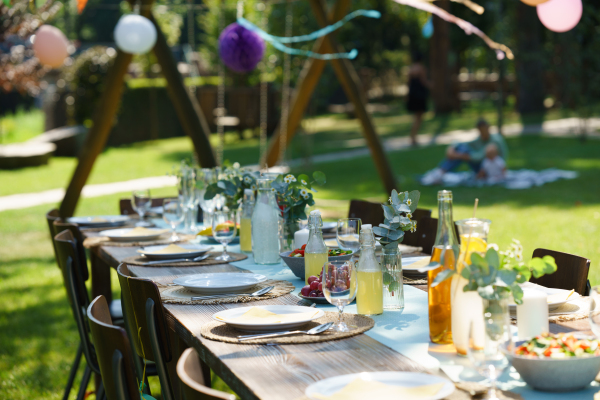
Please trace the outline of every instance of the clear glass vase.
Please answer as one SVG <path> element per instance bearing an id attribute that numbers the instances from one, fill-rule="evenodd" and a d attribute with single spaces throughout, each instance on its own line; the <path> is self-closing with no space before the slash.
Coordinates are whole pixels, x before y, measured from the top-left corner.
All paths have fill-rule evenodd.
<path id="1" fill-rule="evenodd" d="M 396 245 L 393 249 L 388 249 L 383 246 L 383 253 L 381 259 L 381 265 L 383 272 L 383 306 L 384 310 L 400 310 L 404 308 L 403 274 L 402 269 L 401 253 Z"/>
<path id="2" fill-rule="evenodd" d="M 300 228 L 300 220 L 291 220 L 283 217 L 280 232 L 280 240 L 281 252 L 291 251 L 294 250 L 294 235 Z"/>

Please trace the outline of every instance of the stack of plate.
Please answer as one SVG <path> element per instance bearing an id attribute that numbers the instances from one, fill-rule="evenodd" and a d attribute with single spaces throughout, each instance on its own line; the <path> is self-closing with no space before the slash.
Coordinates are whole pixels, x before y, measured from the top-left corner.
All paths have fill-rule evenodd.
<path id="1" fill-rule="evenodd" d="M 420 256 L 418 257 L 410 257 L 402 258 L 403 276 L 414 280 L 419 279 L 427 279 L 427 272 L 419 272 L 418 269 L 425 267 L 430 261 L 430 256 Z"/>
<path id="2" fill-rule="evenodd" d="M 266 276 L 260 274 L 244 273 L 230 273 L 211 273 L 188 275 L 176 279 L 172 282 L 193 292 L 206 295 L 223 294 L 230 294 L 242 293 L 267 280 Z"/>
<path id="3" fill-rule="evenodd" d="M 107 237 L 112 241 L 121 242 L 149 241 L 158 239 L 162 234 L 168 233 L 168 229 L 147 228 L 143 228 L 145 229 L 144 233 L 133 235 L 130 234 L 131 231 L 137 228 L 124 228 L 122 229 L 118 229 L 106 230 L 99 232 L 99 235 Z"/>
<path id="4" fill-rule="evenodd" d="M 67 219 L 67 222 L 71 223 L 76 224 L 82 227 L 96 228 L 111 227 L 123 226 L 129 221 L 129 217 L 124 215 L 100 215 L 98 216 L 72 217 Z"/>
<path id="5" fill-rule="evenodd" d="M 147 258 L 155 260 L 167 260 L 183 258 L 192 258 L 200 256 L 213 249 L 209 246 L 204 246 L 197 244 L 179 244 L 176 246 L 183 248 L 185 251 L 162 253 L 160 251 L 168 247 L 167 245 L 156 245 L 143 247 L 137 250 L 138 253 Z"/>

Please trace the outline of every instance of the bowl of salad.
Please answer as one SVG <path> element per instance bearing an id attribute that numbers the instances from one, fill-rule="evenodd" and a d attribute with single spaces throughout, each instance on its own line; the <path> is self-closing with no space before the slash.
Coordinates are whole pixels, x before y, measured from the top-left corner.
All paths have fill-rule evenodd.
<path id="1" fill-rule="evenodd" d="M 512 364 L 525 382 L 537 390 L 566 392 L 582 389 L 591 383 L 600 371 L 600 348 L 598 338 L 576 335 L 569 333 L 551 334 L 545 333 L 525 341 L 517 342 L 512 357 Z"/>
<path id="2" fill-rule="evenodd" d="M 303 245 L 301 248 L 286 252 L 280 253 L 281 258 L 297 277 L 304 280 L 305 279 L 304 262 L 304 250 L 307 245 Z M 349 249 L 348 251 L 337 248 L 335 249 L 329 249 L 328 260 L 331 261 L 344 261 L 350 259 L 353 253 Z"/>

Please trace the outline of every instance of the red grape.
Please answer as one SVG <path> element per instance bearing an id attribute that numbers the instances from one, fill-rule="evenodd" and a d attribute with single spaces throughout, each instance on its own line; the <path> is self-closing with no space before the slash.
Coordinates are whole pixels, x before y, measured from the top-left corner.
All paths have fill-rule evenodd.
<path id="1" fill-rule="evenodd" d="M 301 289 L 301 295 L 307 297 L 308 297 L 311 290 L 309 285 L 305 286 Z"/>
<path id="2" fill-rule="evenodd" d="M 318 290 L 319 286 L 319 282 L 317 281 L 312 281 L 312 283 L 310 283 L 310 290 L 312 291 L 314 290 Z"/>
<path id="3" fill-rule="evenodd" d="M 313 291 L 310 292 L 308 297 L 318 297 L 317 292 L 313 290 Z"/>
<path id="4" fill-rule="evenodd" d="M 323 287 L 322 283 L 319 283 L 318 286 L 318 291 L 321 292 L 322 292 Z"/>
<path id="5" fill-rule="evenodd" d="M 309 280 L 307 281 L 309 285 L 314 281 L 319 279 L 315 276 L 311 276 L 307 279 Z"/>

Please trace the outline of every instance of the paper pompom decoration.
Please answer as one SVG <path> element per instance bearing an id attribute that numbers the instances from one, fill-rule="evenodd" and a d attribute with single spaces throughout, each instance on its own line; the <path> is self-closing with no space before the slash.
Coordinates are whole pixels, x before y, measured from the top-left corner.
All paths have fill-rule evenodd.
<path id="1" fill-rule="evenodd" d="M 258 34 L 241 26 L 236 23 L 232 23 L 223 30 L 219 38 L 219 54 L 224 64 L 233 71 L 241 73 L 246 73 L 252 71 L 257 65 L 263 57 L 265 50 L 265 42 Z"/>
<path id="2" fill-rule="evenodd" d="M 114 37 L 117 47 L 124 52 L 132 54 L 144 54 L 151 50 L 156 42 L 157 34 L 154 24 L 148 19 L 140 15 L 134 14 L 129 14 L 121 17 L 116 26 L 114 32 Z"/>
<path id="3" fill-rule="evenodd" d="M 58 28 L 48 25 L 42 25 L 36 32 L 33 42 L 33 48 L 35 55 L 39 60 L 41 64 L 55 68 L 62 66 L 64 61 L 68 56 L 68 47 L 69 43 L 65 35 Z"/>
<path id="4" fill-rule="evenodd" d="M 536 7 L 538 17 L 544 26 L 548 29 L 555 32 L 565 32 L 574 28 L 578 23 L 582 16 L 583 9 L 581 0 L 550 0 L 541 4 Z"/>

